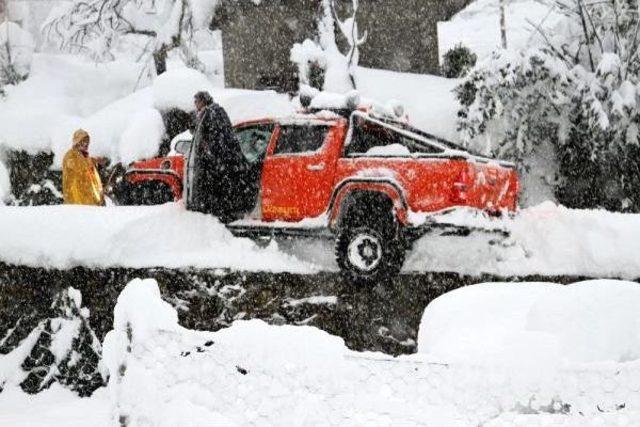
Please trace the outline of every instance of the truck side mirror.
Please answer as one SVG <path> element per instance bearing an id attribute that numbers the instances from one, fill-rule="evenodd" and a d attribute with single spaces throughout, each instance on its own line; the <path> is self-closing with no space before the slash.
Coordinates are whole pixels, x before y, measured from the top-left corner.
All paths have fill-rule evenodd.
<path id="1" fill-rule="evenodd" d="M 180 154 L 185 155 L 189 153 L 191 147 L 192 141 L 186 140 L 182 140 L 175 143 L 175 151 Z"/>

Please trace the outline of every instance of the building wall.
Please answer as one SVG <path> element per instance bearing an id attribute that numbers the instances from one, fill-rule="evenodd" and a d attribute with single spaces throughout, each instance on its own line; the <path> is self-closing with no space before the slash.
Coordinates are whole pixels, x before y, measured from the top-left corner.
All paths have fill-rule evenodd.
<path id="1" fill-rule="evenodd" d="M 271 87 L 284 91 L 296 89 L 297 83 L 296 69 L 289 58 L 292 45 L 315 36 L 317 31 L 317 18 L 321 11 L 320 0 L 275 0 L 263 1 L 258 7 L 251 1 L 241 0 L 236 2 L 229 2 L 220 14 L 218 24 L 222 30 L 226 87 L 253 88 Z M 448 19 L 471 1 L 469 0 L 361 0 L 357 19 L 360 32 L 368 31 L 368 39 L 360 50 L 360 64 L 367 67 L 406 72 L 437 74 L 439 69 L 437 22 Z M 336 0 L 337 15 L 342 19 L 350 16 L 352 0 Z M 342 35 L 336 35 L 343 52 L 347 52 L 347 43 Z"/>
<path id="2" fill-rule="evenodd" d="M 225 82 L 226 87 L 251 88 L 274 88 L 285 91 L 294 89 L 297 81 L 296 68 L 290 61 L 290 50 L 294 43 L 315 36 L 318 0 L 268 0 L 257 6 L 251 1 L 242 1 L 236 2 L 229 2 L 220 13 L 223 47 Z"/>

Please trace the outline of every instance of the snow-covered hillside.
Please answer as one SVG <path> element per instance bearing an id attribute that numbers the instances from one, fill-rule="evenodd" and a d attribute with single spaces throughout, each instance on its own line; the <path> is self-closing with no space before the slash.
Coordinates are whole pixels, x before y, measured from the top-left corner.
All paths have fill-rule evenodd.
<path id="1" fill-rule="evenodd" d="M 474 0 L 471 4 L 448 21 L 438 24 L 440 58 L 449 50 L 459 44 L 466 46 L 478 55 L 479 59 L 484 59 L 501 46 L 499 0 Z M 559 23 L 560 14 L 554 9 L 550 8 L 551 3 L 538 0 L 511 0 L 506 2 L 506 24 L 508 47 L 512 49 L 519 49 L 534 45 L 540 41 L 536 28 L 550 29 Z"/>

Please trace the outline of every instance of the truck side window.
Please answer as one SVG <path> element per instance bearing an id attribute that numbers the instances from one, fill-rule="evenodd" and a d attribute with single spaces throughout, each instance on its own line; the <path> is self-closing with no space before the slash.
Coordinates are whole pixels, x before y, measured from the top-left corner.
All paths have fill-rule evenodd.
<path id="1" fill-rule="evenodd" d="M 240 144 L 241 151 L 249 163 L 253 164 L 263 160 L 274 128 L 274 124 L 267 124 L 241 128 L 236 130 L 235 134 Z"/>
<path id="2" fill-rule="evenodd" d="M 357 119 L 353 127 L 351 141 L 346 148 L 346 156 L 373 155 L 392 155 L 400 153 L 401 155 L 422 154 L 431 154 L 442 153 L 442 150 L 437 147 L 429 145 L 388 128 L 362 119 Z"/>
<path id="3" fill-rule="evenodd" d="M 326 125 L 281 125 L 280 132 L 274 153 L 275 154 L 311 153 L 317 151 L 322 147 L 329 129 Z"/>

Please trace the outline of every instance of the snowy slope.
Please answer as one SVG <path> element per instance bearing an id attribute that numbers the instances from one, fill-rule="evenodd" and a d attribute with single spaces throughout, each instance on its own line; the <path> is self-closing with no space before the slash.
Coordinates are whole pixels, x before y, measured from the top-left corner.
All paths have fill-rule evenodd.
<path id="1" fill-rule="evenodd" d="M 449 21 L 438 23 L 439 45 L 440 57 L 443 57 L 446 52 L 460 43 L 468 47 L 482 59 L 488 56 L 496 49 L 501 47 L 499 0 L 476 0 Z M 506 15 L 507 43 L 509 49 L 519 49 L 534 45 L 540 41 L 535 29 L 536 25 L 544 29 L 550 29 L 557 25 L 560 17 L 557 11 L 550 9 L 548 5 L 539 0 L 507 0 Z"/>

